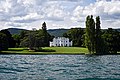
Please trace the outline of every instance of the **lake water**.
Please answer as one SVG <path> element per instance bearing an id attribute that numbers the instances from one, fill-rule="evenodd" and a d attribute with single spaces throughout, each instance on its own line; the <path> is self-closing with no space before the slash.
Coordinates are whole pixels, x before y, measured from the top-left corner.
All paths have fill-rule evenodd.
<path id="1" fill-rule="evenodd" d="M 78 80 L 82 79 L 87 80 L 103 80 L 103 79 L 107 80 L 111 80 L 120 79 L 120 56 L 118 55 L 95 56 L 77 55 L 0 55 L 0 80 Z"/>

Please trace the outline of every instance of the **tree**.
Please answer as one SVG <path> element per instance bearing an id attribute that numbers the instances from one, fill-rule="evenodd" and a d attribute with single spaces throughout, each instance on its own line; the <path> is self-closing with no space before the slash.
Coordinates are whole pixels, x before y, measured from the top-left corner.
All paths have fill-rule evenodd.
<path id="1" fill-rule="evenodd" d="M 47 30 L 46 25 L 45 21 L 42 25 L 42 30 L 46 32 L 46 28 Z"/>
<path id="2" fill-rule="evenodd" d="M 110 29 L 106 30 L 102 36 L 106 44 L 106 48 L 108 51 L 108 53 L 117 53 L 118 50 L 119 52 L 119 48 L 120 44 L 119 43 L 120 39 L 119 32 L 116 30 L 111 29 L 113 28 L 108 28 Z"/>
<path id="3" fill-rule="evenodd" d="M 6 35 L 0 32 L 0 51 L 3 50 L 8 50 L 8 40 Z"/>
<path id="4" fill-rule="evenodd" d="M 30 30 L 28 38 L 29 40 L 29 49 L 32 50 L 34 49 L 35 45 L 35 34 L 31 31 Z M 33 35 L 34 35 L 34 36 L 33 37 Z"/>
<path id="5" fill-rule="evenodd" d="M 29 38 L 28 37 L 23 37 L 25 38 L 21 40 L 23 41 L 20 42 L 20 47 L 29 47 Z"/>
<path id="6" fill-rule="evenodd" d="M 95 35 L 96 38 L 95 43 L 96 41 L 95 46 L 96 54 L 100 54 L 105 53 L 107 52 L 106 47 L 106 45 L 102 38 L 102 34 L 100 24 L 101 24 L 100 21 L 100 17 L 98 15 L 96 18 L 96 34 L 95 32 L 96 36 Z"/>
<path id="7" fill-rule="evenodd" d="M 44 22 L 42 25 L 42 30 L 43 31 L 39 30 L 39 34 L 42 36 L 43 42 L 44 43 L 43 47 L 48 47 L 49 45 L 49 41 L 51 41 L 51 37 L 52 37 L 47 31 L 46 23 Z"/>
<path id="8" fill-rule="evenodd" d="M 87 47 L 90 53 L 90 54 L 95 52 L 95 24 L 92 14 L 91 16 L 87 16 L 86 21 L 86 27 L 85 40 L 86 47 Z"/>
<path id="9" fill-rule="evenodd" d="M 46 29 L 48 28 L 46 28 L 46 24 L 45 21 L 42 25 L 42 29 L 34 31 L 25 31 L 21 32 L 20 37 L 21 35 L 20 39 L 21 38 L 20 46 L 23 47 L 29 47 L 31 49 L 35 49 L 35 50 L 41 47 L 48 47 L 49 45 L 49 40 L 50 42 L 53 37 L 48 33 Z"/>
<path id="10" fill-rule="evenodd" d="M 48 47 L 49 45 L 49 41 L 53 40 L 52 39 L 52 37 L 46 30 L 46 32 L 42 30 L 39 30 L 38 33 L 39 37 L 40 35 L 43 42 L 42 47 Z"/>
<path id="11" fill-rule="evenodd" d="M 10 33 L 7 29 L 3 29 L 5 30 L 1 30 L 0 32 L 6 35 L 8 40 L 8 47 L 11 48 L 15 47 L 15 41 Z"/>
<path id="12" fill-rule="evenodd" d="M 67 32 L 63 34 L 63 38 L 64 37 L 68 38 L 73 41 L 73 46 L 76 47 L 81 47 L 83 43 L 83 39 L 84 29 L 80 28 L 73 28 L 67 31 Z"/>
<path id="13" fill-rule="evenodd" d="M 47 32 L 44 32 L 43 30 L 37 30 L 37 31 L 29 31 L 25 34 L 26 36 L 22 40 L 20 44 L 21 47 L 29 47 L 31 50 L 37 50 L 40 49 L 41 47 L 46 47 L 46 46 L 49 46 L 49 43 L 51 36 Z M 27 34 L 27 35 L 26 34 Z"/>
<path id="14" fill-rule="evenodd" d="M 21 42 L 20 45 L 22 47 L 29 47 L 30 50 L 38 50 L 41 46 L 42 48 L 43 43 L 41 37 L 41 35 L 37 34 L 40 32 L 38 31 L 30 31 L 26 34 L 29 36 L 24 37 Z"/>
<path id="15" fill-rule="evenodd" d="M 101 39 L 101 35 L 100 24 L 100 18 L 99 17 L 100 16 L 96 17 L 96 47 L 95 45 L 96 49 L 96 53 L 102 52 L 100 50 L 101 45 L 100 47 L 101 43 L 100 44 Z"/>
<path id="16" fill-rule="evenodd" d="M 15 43 L 15 47 L 19 47 L 20 43 L 20 35 L 16 34 L 13 34 L 12 36 L 15 41 L 16 45 Z"/>
<path id="17" fill-rule="evenodd" d="M 20 39 L 22 39 L 27 36 L 29 35 L 27 34 L 29 31 L 22 30 L 20 33 Z"/>

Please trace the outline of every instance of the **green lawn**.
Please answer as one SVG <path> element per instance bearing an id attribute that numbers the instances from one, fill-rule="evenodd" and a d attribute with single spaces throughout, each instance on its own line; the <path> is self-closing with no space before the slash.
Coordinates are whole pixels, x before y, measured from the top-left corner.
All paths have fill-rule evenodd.
<path id="1" fill-rule="evenodd" d="M 42 49 L 49 49 L 57 51 L 54 53 L 88 53 L 88 52 L 87 48 L 75 47 L 46 47 Z"/>
<path id="2" fill-rule="evenodd" d="M 12 54 L 84 54 L 88 53 L 88 52 L 87 48 L 77 47 L 44 47 L 43 46 L 42 51 L 38 52 L 30 51 L 26 48 L 9 48 L 8 51 L 2 51 L 3 53 Z"/>
<path id="3" fill-rule="evenodd" d="M 8 51 L 20 51 L 29 50 L 27 48 L 9 48 Z"/>

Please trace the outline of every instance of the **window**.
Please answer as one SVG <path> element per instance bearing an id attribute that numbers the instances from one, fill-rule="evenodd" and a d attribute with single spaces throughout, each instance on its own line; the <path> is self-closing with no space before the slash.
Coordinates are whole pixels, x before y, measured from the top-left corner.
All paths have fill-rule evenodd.
<path id="1" fill-rule="evenodd" d="M 67 47 L 67 44 L 66 45 Z"/>

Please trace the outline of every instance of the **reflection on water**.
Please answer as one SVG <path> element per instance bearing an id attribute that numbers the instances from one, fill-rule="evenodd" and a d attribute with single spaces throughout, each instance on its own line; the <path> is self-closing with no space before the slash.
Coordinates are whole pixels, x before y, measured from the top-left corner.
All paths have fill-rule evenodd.
<path id="1" fill-rule="evenodd" d="M 68 80 L 85 79 L 91 80 L 105 79 L 109 79 L 107 80 L 114 79 L 120 79 L 120 56 L 118 55 L 112 55 L 98 56 L 94 56 L 76 55 L 0 55 L 0 80 Z"/>

